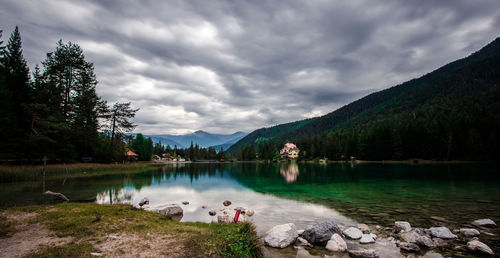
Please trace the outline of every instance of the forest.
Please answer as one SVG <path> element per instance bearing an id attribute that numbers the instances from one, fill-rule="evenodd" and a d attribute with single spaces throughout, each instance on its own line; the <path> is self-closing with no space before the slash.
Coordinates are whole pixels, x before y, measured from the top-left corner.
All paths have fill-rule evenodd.
<path id="1" fill-rule="evenodd" d="M 228 151 L 243 160 L 255 158 L 243 156 L 252 148 L 257 148 L 256 155 L 269 157 L 269 147 L 260 150 L 263 143 L 272 144 L 275 152 L 286 142 L 293 141 L 301 150 L 299 159 L 314 159 L 325 158 L 336 160 L 355 158 L 367 160 L 393 160 L 414 159 L 447 160 L 500 160 L 500 87 L 500 39 L 497 39 L 484 48 L 468 57 L 453 62 L 419 78 L 388 89 L 371 94 L 324 116 L 256 130 L 231 147 Z"/>

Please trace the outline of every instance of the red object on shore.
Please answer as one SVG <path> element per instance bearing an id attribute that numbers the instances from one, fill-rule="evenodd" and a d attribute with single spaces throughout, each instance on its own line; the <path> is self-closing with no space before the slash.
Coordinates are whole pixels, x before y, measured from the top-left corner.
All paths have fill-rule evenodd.
<path id="1" fill-rule="evenodd" d="M 239 218 L 239 216 L 241 212 L 241 211 L 239 208 L 236 212 L 236 214 L 234 218 L 234 223 L 237 223 Z"/>

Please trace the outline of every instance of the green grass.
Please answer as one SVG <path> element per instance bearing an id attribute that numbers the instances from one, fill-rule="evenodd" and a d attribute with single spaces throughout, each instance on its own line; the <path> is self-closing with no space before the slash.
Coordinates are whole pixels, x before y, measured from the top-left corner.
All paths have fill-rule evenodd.
<path id="1" fill-rule="evenodd" d="M 62 178 L 78 178 L 112 174 L 117 174 L 136 173 L 166 166 L 162 163 L 142 162 L 137 163 L 119 164 L 104 164 L 88 163 L 48 165 L 46 167 L 46 175 L 47 179 Z M 37 181 L 42 179 L 42 170 L 43 166 L 14 166 L 0 165 L 0 181 L 4 182 L 21 181 Z"/>
<path id="2" fill-rule="evenodd" d="M 132 233 L 146 236 L 148 233 L 160 235 L 173 235 L 187 247 L 189 256 L 220 257 L 260 257 L 258 238 L 252 225 L 247 223 L 241 224 L 218 224 L 196 223 L 184 223 L 173 221 L 162 215 L 137 209 L 129 205 L 101 205 L 93 203 L 64 203 L 51 206 L 45 205 L 29 206 L 12 208 L 8 210 L 15 212 L 34 212 L 39 215 L 30 222 L 44 224 L 59 237 L 73 236 L 76 242 L 97 238 L 112 234 Z M 90 247 L 79 244 L 69 244 L 64 246 L 47 248 L 35 254 L 35 257 L 50 257 L 66 251 L 74 256 L 88 255 Z"/>

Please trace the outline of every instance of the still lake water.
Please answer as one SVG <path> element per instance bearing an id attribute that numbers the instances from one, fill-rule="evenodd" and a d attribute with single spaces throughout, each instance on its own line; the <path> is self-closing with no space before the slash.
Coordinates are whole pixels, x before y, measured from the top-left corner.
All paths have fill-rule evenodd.
<path id="1" fill-rule="evenodd" d="M 226 164 L 169 164 L 160 169 L 132 174 L 46 180 L 45 189 L 63 193 L 71 199 L 93 201 L 100 203 L 129 203 L 135 205 L 144 197 L 148 197 L 152 208 L 171 203 L 177 203 L 185 210 L 181 221 L 193 221 L 210 222 L 217 218 L 208 215 L 208 211 L 213 209 L 220 213 L 224 199 L 233 203 L 230 207 L 243 207 L 255 210 L 255 215 L 249 218 L 256 226 L 259 236 L 275 225 L 292 222 L 301 230 L 308 225 L 327 220 L 333 220 L 340 225 L 347 226 L 363 223 L 391 227 L 396 220 L 405 220 L 417 227 L 444 225 L 450 228 L 470 227 L 469 223 L 475 219 L 488 218 L 500 223 L 500 176 L 498 164 L 443 164 L 421 165 L 397 164 L 272 164 L 250 163 Z M 50 202 L 50 198 L 41 195 L 42 182 L 24 182 L 0 182 L 0 205 L 17 205 Z M 325 253 L 322 249 L 316 248 L 308 252 L 290 247 L 283 250 L 266 248 L 266 254 L 273 256 L 320 255 Z M 351 241 L 348 245 L 355 248 L 374 248 L 386 256 L 399 256 L 399 249 L 389 242 L 380 241 L 373 245 L 359 246 Z M 499 228 L 489 230 L 494 236 L 481 235 L 479 239 L 489 245 L 496 253 L 500 253 Z M 182 201 L 188 201 L 190 205 L 182 205 Z M 203 204 L 209 208 L 203 209 Z"/>

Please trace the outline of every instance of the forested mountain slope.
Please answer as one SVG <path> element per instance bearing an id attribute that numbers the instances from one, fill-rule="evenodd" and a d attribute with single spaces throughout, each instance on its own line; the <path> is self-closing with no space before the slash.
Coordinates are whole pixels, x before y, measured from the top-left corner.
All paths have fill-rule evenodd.
<path id="1" fill-rule="evenodd" d="M 229 149 L 229 153 L 236 153 L 238 149 L 251 144 L 257 145 L 263 142 L 274 143 L 277 147 L 286 141 L 295 141 L 302 150 L 301 154 L 307 158 L 327 157 L 333 159 L 341 159 L 352 155 L 364 159 L 394 159 L 417 158 L 442 159 L 498 159 L 500 116 L 500 39 L 497 38 L 481 50 L 465 58 L 455 61 L 419 78 L 369 95 L 321 117 L 256 130 L 245 137 Z"/>

